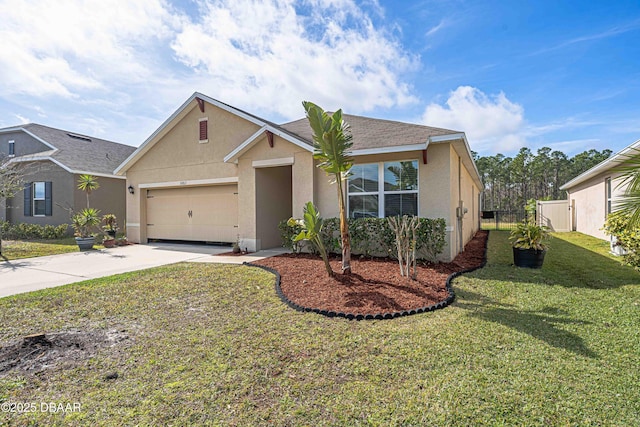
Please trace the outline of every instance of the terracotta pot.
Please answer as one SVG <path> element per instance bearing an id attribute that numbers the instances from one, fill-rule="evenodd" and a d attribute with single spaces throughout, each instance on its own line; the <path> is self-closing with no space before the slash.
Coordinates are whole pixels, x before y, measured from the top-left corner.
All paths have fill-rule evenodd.
<path id="1" fill-rule="evenodd" d="M 114 239 L 105 239 L 102 244 L 106 248 L 112 248 L 116 246 L 116 240 Z"/>

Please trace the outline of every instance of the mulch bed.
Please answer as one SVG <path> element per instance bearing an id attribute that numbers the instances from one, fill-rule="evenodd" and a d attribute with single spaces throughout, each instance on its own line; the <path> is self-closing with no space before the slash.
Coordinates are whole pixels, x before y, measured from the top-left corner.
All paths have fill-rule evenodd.
<path id="1" fill-rule="evenodd" d="M 281 275 L 280 288 L 285 299 L 297 306 L 331 315 L 337 313 L 354 315 L 348 317 L 396 313 L 405 313 L 410 311 L 421 310 L 452 300 L 452 294 L 447 287 L 447 279 L 451 274 L 480 267 L 484 263 L 488 231 L 478 231 L 472 240 L 465 246 L 465 250 L 449 263 L 419 263 L 417 281 L 400 276 L 398 261 L 386 258 L 353 257 L 351 261 L 352 273 L 349 277 L 339 274 L 341 267 L 340 257 L 331 257 L 330 262 L 333 271 L 338 273 L 331 278 L 327 276 L 322 258 L 308 254 L 285 254 L 261 260 L 254 263 L 277 271 Z"/>

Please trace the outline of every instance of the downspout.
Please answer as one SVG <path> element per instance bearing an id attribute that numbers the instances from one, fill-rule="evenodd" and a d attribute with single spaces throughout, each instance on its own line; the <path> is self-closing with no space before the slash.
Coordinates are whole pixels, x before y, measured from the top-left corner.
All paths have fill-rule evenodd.
<path id="1" fill-rule="evenodd" d="M 459 253 L 463 251 L 464 247 L 463 246 L 463 203 L 461 195 L 462 186 L 461 183 L 461 158 L 462 157 L 458 156 L 458 208 L 456 211 L 458 218 L 458 227 Z"/>

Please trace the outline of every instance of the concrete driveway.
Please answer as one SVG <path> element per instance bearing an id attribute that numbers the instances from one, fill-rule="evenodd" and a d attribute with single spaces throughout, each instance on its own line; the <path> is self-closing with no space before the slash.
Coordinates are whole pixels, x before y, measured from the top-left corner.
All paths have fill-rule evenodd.
<path id="1" fill-rule="evenodd" d="M 115 248 L 7 261 L 0 261 L 0 297 L 38 290 L 101 277 L 185 261 L 194 262 L 233 263 L 240 264 L 287 252 L 283 249 L 268 250 L 242 256 L 219 256 L 218 254 L 231 251 L 229 247 L 221 247 L 202 245 L 164 244 L 151 244 L 147 245 L 133 245 Z"/>

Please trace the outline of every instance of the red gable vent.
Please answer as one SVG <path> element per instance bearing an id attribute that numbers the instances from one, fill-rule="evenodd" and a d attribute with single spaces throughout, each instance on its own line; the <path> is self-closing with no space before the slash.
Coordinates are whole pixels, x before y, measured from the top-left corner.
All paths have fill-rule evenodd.
<path id="1" fill-rule="evenodd" d="M 199 138 L 200 142 L 208 142 L 208 118 L 204 118 L 199 120 Z"/>

